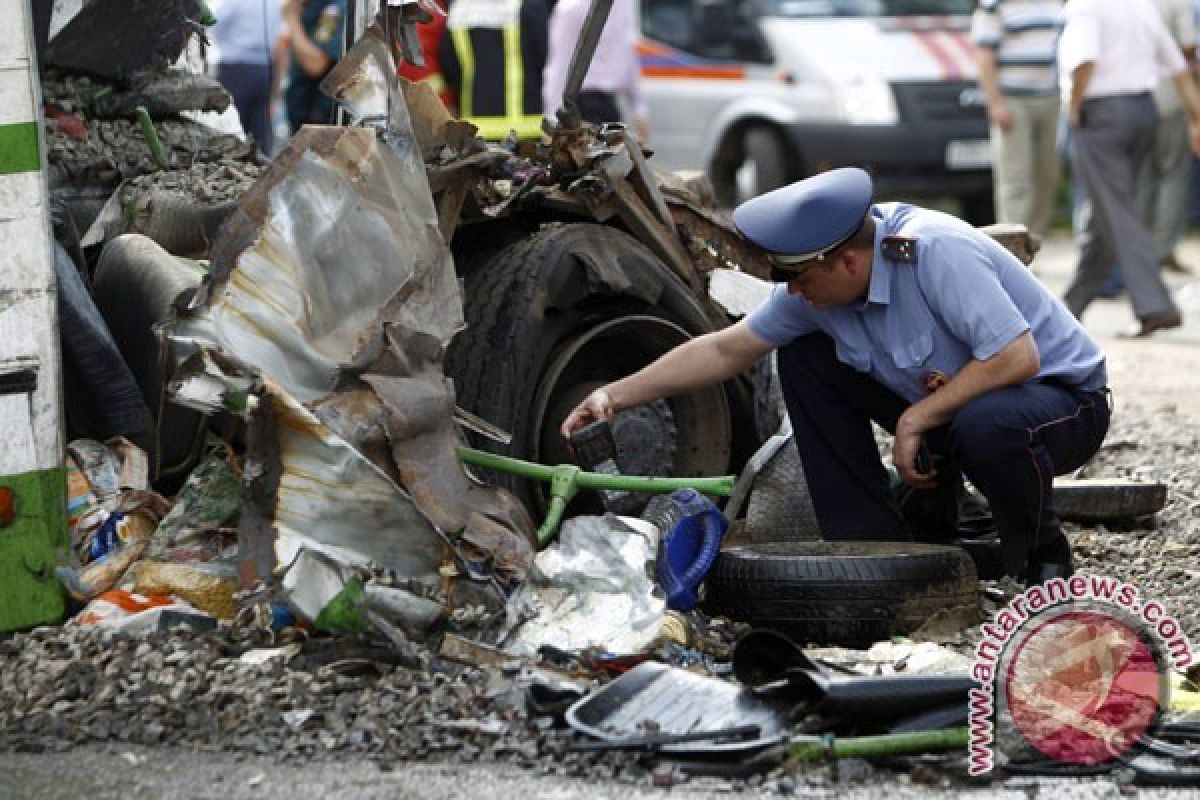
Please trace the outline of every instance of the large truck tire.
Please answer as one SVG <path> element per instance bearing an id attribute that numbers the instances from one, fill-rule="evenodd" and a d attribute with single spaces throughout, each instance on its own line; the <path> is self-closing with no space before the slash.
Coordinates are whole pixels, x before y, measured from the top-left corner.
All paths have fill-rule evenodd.
<path id="1" fill-rule="evenodd" d="M 156 430 L 135 442 L 149 454 L 153 480 L 172 487 L 182 482 L 197 458 L 206 418 L 197 412 L 165 401 L 164 387 L 170 376 L 153 327 L 169 318 L 173 304 L 182 293 L 198 286 L 205 273 L 199 266 L 173 256 L 148 237 L 137 234 L 124 234 L 113 239 L 103 249 L 96 270 L 94 292 L 97 304 L 156 421 Z"/>
<path id="2" fill-rule="evenodd" d="M 687 339 L 713 329 L 699 298 L 644 245 L 614 227 L 591 223 L 551 224 L 501 249 L 481 264 L 459 264 L 466 273 L 464 291 L 467 328 L 452 341 L 446 360 L 447 374 L 454 379 L 459 405 L 513 434 L 510 446 L 478 437 L 471 444 L 505 455 L 548 464 L 571 463 L 574 459 L 558 430 L 569 411 L 592 390 L 635 371 Z M 745 416 L 748 433 L 753 438 L 749 394 L 737 381 L 622 412 L 613 425 L 622 467 L 629 474 L 695 476 L 721 474 L 730 468 L 736 415 Z M 514 491 L 536 516 L 544 509 L 547 487 L 506 474 L 490 473 L 488 478 Z M 573 511 L 595 511 L 596 499 L 583 492 Z"/>
<path id="3" fill-rule="evenodd" d="M 961 548 L 915 543 L 876 542 L 774 542 L 723 551 L 706 579 L 705 611 L 783 633 L 798 642 L 859 647 L 894 636 L 913 632 L 938 612 L 961 607 L 978 608 L 977 576 L 972 560 Z"/>

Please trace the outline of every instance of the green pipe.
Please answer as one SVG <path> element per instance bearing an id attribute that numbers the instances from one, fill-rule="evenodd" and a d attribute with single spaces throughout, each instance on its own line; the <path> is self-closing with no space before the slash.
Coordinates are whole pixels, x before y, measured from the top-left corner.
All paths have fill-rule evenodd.
<path id="1" fill-rule="evenodd" d="M 794 763 L 810 762 L 844 758 L 871 758 L 960 749 L 965 749 L 969 742 L 969 730 L 966 726 L 946 729 L 859 737 L 837 738 L 830 736 L 802 736 L 791 739 L 786 748 L 787 760 Z"/>
<path id="2" fill-rule="evenodd" d="M 692 488 L 702 493 L 715 496 L 727 496 L 732 494 L 736 476 L 680 478 L 615 475 L 587 472 L 569 465 L 548 466 L 460 446 L 457 450 L 462 461 L 475 466 L 507 472 L 522 477 L 551 482 L 556 472 L 567 466 L 577 471 L 576 484 L 583 488 L 661 493 L 683 488 Z"/>
<path id="3" fill-rule="evenodd" d="M 160 169 L 167 169 L 169 165 L 166 153 L 146 106 L 138 105 L 135 110 L 143 135 L 147 142 L 153 157 Z"/>
<path id="4" fill-rule="evenodd" d="M 459 447 L 457 452 L 463 462 L 471 465 L 500 471 L 527 478 L 551 483 L 550 501 L 544 521 L 537 534 L 539 546 L 543 546 L 552 538 L 560 523 L 566 507 L 579 488 L 618 490 L 661 493 L 683 488 L 692 488 L 704 494 L 726 496 L 732 494 L 736 476 L 684 478 L 672 478 L 614 475 L 587 472 L 574 465 L 548 466 L 465 447 Z"/>

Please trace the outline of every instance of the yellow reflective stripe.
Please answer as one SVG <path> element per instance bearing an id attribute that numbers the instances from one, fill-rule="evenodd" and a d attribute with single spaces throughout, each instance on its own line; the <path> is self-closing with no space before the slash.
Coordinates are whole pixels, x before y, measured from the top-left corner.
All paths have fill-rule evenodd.
<path id="1" fill-rule="evenodd" d="M 440 94 L 446 89 L 446 83 L 444 77 L 439 73 L 432 73 L 421 79 L 428 84 L 436 93 Z"/>
<path id="2" fill-rule="evenodd" d="M 517 121 L 523 114 L 524 76 L 519 24 L 507 25 L 503 30 L 503 41 L 505 60 L 505 108 L 506 116 Z"/>
<path id="3" fill-rule="evenodd" d="M 521 115 L 515 119 L 508 117 L 478 117 L 468 120 L 479 129 L 479 136 L 484 139 L 491 140 L 501 140 L 507 137 L 510 130 L 515 130 L 519 139 L 536 139 L 541 137 L 542 131 L 542 117 L 538 115 Z"/>
<path id="4" fill-rule="evenodd" d="M 452 29 L 452 38 L 461 68 L 462 77 L 461 88 L 458 99 L 460 117 L 467 118 L 472 115 L 473 101 L 474 61 L 469 36 L 469 30 L 465 28 Z"/>

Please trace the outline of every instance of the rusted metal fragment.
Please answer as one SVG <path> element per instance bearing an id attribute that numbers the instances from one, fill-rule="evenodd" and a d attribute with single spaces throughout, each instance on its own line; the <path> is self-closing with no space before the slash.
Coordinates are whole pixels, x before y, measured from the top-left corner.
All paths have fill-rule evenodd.
<path id="1" fill-rule="evenodd" d="M 677 229 L 698 272 L 705 274 L 714 269 L 734 269 L 764 280 L 768 279 L 770 271 L 765 252 L 739 235 L 723 213 L 684 201 L 681 196 L 667 190 L 666 194 Z"/>
<path id="2" fill-rule="evenodd" d="M 441 351 L 428 348 L 428 337 L 388 324 L 386 354 L 363 379 L 383 404 L 392 455 L 402 483 L 411 493 L 416 503 L 440 529 L 460 537 L 474 552 L 465 555 L 470 561 L 490 559 L 498 577 L 505 581 L 521 580 L 533 557 L 534 526 L 525 509 L 511 495 L 478 485 L 468 478 L 456 455 L 457 436 L 453 426 L 454 395 L 452 385 L 440 370 Z"/>
<path id="3" fill-rule="evenodd" d="M 313 406 L 314 415 L 333 432 L 346 441 L 397 484 L 401 482 L 400 474 L 390 457 L 391 449 L 387 431 L 386 412 L 378 397 L 366 385 L 338 392 L 323 399 Z"/>
<path id="4" fill-rule="evenodd" d="M 646 206 L 664 226 L 673 227 L 674 223 L 654 175 L 646 159 L 639 142 L 632 136 L 624 125 L 607 125 L 601 130 L 601 135 L 609 146 L 622 146 L 632 161 L 633 168 L 628 174 L 629 183 Z"/>
<path id="5" fill-rule="evenodd" d="M 289 564 L 302 548 L 315 549 L 333 556 L 340 563 L 357 566 L 375 563 L 406 576 L 436 575 L 445 542 L 430 520 L 421 513 L 407 494 L 371 462 L 285 393 L 270 392 L 264 397 L 274 417 L 277 450 L 281 469 L 274 507 L 270 511 L 275 540 L 274 547 L 277 564 Z"/>

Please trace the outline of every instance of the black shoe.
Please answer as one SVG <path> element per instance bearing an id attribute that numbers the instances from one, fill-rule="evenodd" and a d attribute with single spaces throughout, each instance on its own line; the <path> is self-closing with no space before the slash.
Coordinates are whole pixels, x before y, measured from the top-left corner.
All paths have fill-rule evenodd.
<path id="1" fill-rule="evenodd" d="M 1069 556 L 1065 562 L 1059 561 L 1031 562 L 1027 572 L 1025 582 L 1027 586 L 1039 585 L 1056 578 L 1067 579 L 1074 574 L 1073 563 Z"/>

